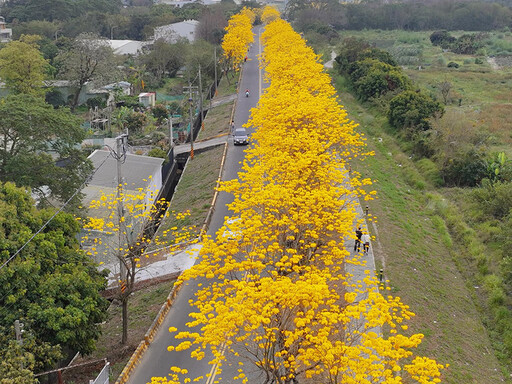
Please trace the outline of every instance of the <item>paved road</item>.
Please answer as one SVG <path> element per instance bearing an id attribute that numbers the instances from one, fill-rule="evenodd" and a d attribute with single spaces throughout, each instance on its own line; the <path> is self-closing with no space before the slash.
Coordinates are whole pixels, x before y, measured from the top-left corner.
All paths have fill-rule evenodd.
<path id="1" fill-rule="evenodd" d="M 204 376 L 211 371 L 212 367 L 208 365 L 209 355 L 199 362 L 190 358 L 190 350 L 179 352 L 167 352 L 168 345 L 178 345 L 168 331 L 169 327 L 175 327 L 181 330 L 187 330 L 186 324 L 190 319 L 187 314 L 192 310 L 188 301 L 193 298 L 199 281 L 188 283 L 181 289 L 176 299 L 154 340 L 145 353 L 140 363 L 127 382 L 131 384 L 143 384 L 151 382 L 151 377 L 162 377 L 168 375 L 171 366 L 177 366 L 188 370 L 190 377 Z M 255 42 L 248 53 L 248 61 L 244 64 L 243 77 L 240 85 L 236 110 L 234 118 L 236 128 L 248 122 L 250 109 L 256 107 L 262 83 L 260 77 L 261 72 L 259 68 L 257 56 L 260 52 L 258 29 L 256 31 Z M 231 136 L 228 140 L 228 149 L 222 179 L 229 180 L 237 177 L 244 155 L 245 146 L 233 146 Z M 232 200 L 232 196 L 225 193 L 220 193 L 216 203 L 207 235 L 213 236 L 223 223 L 225 217 L 230 215 L 227 206 Z M 250 89 L 250 96 L 245 98 L 245 89 Z M 205 378 L 201 383 L 207 383 Z M 253 132 L 249 128 L 249 133 Z"/>

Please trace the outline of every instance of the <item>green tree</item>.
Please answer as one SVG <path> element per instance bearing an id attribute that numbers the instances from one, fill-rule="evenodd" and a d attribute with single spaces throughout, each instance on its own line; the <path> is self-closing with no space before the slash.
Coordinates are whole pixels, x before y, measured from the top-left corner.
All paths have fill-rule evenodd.
<path id="1" fill-rule="evenodd" d="M 55 39 L 55 35 L 59 28 L 59 24 L 56 22 L 52 22 L 41 20 L 35 20 L 31 21 L 20 23 L 14 26 L 13 31 L 13 38 L 16 39 L 23 35 L 38 35 L 52 39 Z"/>
<path id="2" fill-rule="evenodd" d="M 185 40 L 174 44 L 170 44 L 161 39 L 155 41 L 150 51 L 147 53 L 139 57 L 140 64 L 145 66 L 145 67 L 154 77 L 156 84 L 154 85 L 161 85 L 163 80 L 166 76 L 173 77 L 179 69 L 180 67 L 184 65 L 189 44 Z"/>
<path id="3" fill-rule="evenodd" d="M 8 259 L 10 262 L 0 269 L 0 326 L 7 330 L 17 320 L 23 322 L 28 334 L 33 333 L 35 346 L 29 347 L 35 351 L 41 351 L 45 344 L 81 352 L 85 354 L 91 352 L 100 333 L 98 325 L 106 318 L 105 310 L 108 303 L 99 293 L 106 285 L 106 278 L 80 249 L 78 241 L 79 223 L 71 214 L 60 213 L 22 249 L 21 248 L 54 214 L 53 210 L 46 209 L 40 210 L 36 209 L 29 193 L 23 188 L 17 188 L 13 183 L 1 183 L 0 188 L 0 261 L 3 265 Z M 35 357 L 47 366 L 55 361 L 55 353 L 34 353 Z"/>
<path id="4" fill-rule="evenodd" d="M 409 90 L 401 93 L 393 98 L 390 102 L 388 114 L 388 118 L 391 125 L 398 129 L 404 129 L 409 128 L 415 131 L 424 131 L 430 128 L 430 124 L 429 119 L 437 115 L 443 115 L 444 109 L 440 103 L 434 100 L 429 96 L 419 92 Z"/>
<path id="5" fill-rule="evenodd" d="M 34 377 L 33 368 L 34 370 L 34 357 L 31 353 L 24 351 L 18 343 L 11 340 L 6 343 L 5 348 L 0 349 L 0 384 L 35 384 L 39 382 Z"/>
<path id="6" fill-rule="evenodd" d="M 100 39 L 97 35 L 85 33 L 78 36 L 72 44 L 69 50 L 60 54 L 56 59 L 60 64 L 58 77 L 71 81 L 75 88 L 72 103 L 72 108 L 75 108 L 78 104 L 80 93 L 86 83 L 93 82 L 97 86 L 103 85 L 110 81 L 116 80 L 119 75 L 114 54 L 112 49 L 105 40 Z"/>
<path id="7" fill-rule="evenodd" d="M 354 62 L 350 66 L 349 71 L 350 77 L 360 98 L 367 100 L 370 98 L 381 96 L 389 91 L 393 91 L 397 89 L 409 89 L 411 83 L 407 76 L 403 74 L 400 68 L 380 61 L 376 59 L 368 58 L 363 60 Z"/>
<path id="8" fill-rule="evenodd" d="M 0 50 L 0 77 L 5 82 L 7 87 L 14 93 L 23 93 L 37 95 L 44 95 L 43 83 L 45 70 L 48 64 L 39 50 L 36 41 L 40 40 L 39 36 L 29 35 L 23 35 L 19 41 L 13 41 L 8 43 L 5 47 Z"/>
<path id="9" fill-rule="evenodd" d="M 55 109 L 41 98 L 26 94 L 10 95 L 0 101 L 0 168 L 0 180 L 5 181 L 11 181 L 20 186 L 30 187 L 41 196 L 45 196 L 45 189 L 49 188 L 51 197 L 64 201 L 68 199 L 83 182 L 91 170 L 91 166 L 86 157 L 76 146 L 80 144 L 85 136 L 85 132 L 80 126 L 80 120 L 74 116 L 66 108 Z"/>
<path id="10" fill-rule="evenodd" d="M 6 3 L 2 9 L 3 13 L 9 20 L 16 19 L 23 22 L 34 20 L 46 20 L 50 21 L 59 20 L 64 21 L 78 16 L 89 11 L 98 11 L 104 13 L 118 12 L 121 7 L 121 0 L 11 0 Z"/>
<path id="11" fill-rule="evenodd" d="M 202 81 L 204 86 L 210 82 L 214 77 L 215 69 L 212 64 L 214 61 L 214 46 L 206 41 L 200 40 L 193 43 L 187 53 L 186 62 L 186 73 L 192 80 L 198 75 L 199 67 L 201 65 Z"/>

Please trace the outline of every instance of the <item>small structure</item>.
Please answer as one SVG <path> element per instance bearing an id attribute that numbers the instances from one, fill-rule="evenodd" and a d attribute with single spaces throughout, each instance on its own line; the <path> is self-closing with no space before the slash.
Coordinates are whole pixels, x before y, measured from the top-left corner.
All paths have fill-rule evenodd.
<path id="1" fill-rule="evenodd" d="M 0 43 L 3 43 L 8 42 L 12 40 L 12 29 L 8 28 L 7 29 L 6 23 L 4 17 L 0 16 Z"/>
<path id="2" fill-rule="evenodd" d="M 144 92 L 146 93 L 141 93 L 138 95 L 139 103 L 140 103 L 146 107 L 154 107 L 156 103 L 156 92 Z"/>
<path id="3" fill-rule="evenodd" d="M 149 42 L 138 41 L 132 40 L 109 40 L 107 41 L 113 50 L 114 54 L 121 55 L 127 55 L 136 56 L 141 53 L 144 47 L 151 43 Z"/>
<path id="4" fill-rule="evenodd" d="M 194 20 L 187 20 L 180 22 L 158 27 L 154 29 L 154 40 L 163 39 L 169 43 L 175 43 L 181 38 L 186 39 L 191 42 L 195 41 L 196 35 L 196 28 L 200 21 Z"/>

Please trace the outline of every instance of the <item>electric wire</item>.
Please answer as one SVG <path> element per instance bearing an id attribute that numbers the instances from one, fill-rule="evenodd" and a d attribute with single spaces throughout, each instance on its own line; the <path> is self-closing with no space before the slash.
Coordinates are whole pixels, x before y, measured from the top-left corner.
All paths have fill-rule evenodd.
<path id="1" fill-rule="evenodd" d="M 106 157 L 103 161 L 84 181 L 76 190 L 73 194 L 47 221 L 37 232 L 32 235 L 30 239 L 29 239 L 8 259 L 0 266 L 0 270 L 2 269 L 16 256 L 40 233 L 44 230 L 49 223 L 65 208 L 72 200 L 84 187 L 92 178 L 97 171 L 101 168 L 108 159 L 111 154 Z"/>
<path id="2" fill-rule="evenodd" d="M 105 164 L 108 159 L 112 154 L 110 153 L 93 172 L 85 180 L 75 192 L 65 203 L 38 231 L 20 248 L 5 262 L 0 266 L 0 270 L 3 268 L 18 254 L 38 235 L 52 220 L 57 214 L 61 212 L 64 207 L 71 201 L 74 196 L 80 192 L 83 188 L 92 178 L 97 171 Z M 12 286 L 10 290 L 3 295 L 0 299 L 0 303 L 4 303 L 7 296 L 11 294 L 14 290 L 16 286 Z M 16 303 L 14 302 L 1 308 L 5 310 L 9 310 L 13 308 Z"/>

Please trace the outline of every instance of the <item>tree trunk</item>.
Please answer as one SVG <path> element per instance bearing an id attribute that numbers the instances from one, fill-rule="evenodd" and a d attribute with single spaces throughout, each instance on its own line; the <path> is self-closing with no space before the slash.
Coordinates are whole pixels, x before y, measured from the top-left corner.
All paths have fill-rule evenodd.
<path id="1" fill-rule="evenodd" d="M 127 344 L 128 340 L 128 297 L 130 296 L 124 296 L 122 299 L 122 343 L 123 345 Z"/>
<path id="2" fill-rule="evenodd" d="M 83 88 L 83 84 L 80 84 L 74 94 L 73 97 L 71 108 L 72 111 L 74 111 L 77 106 L 79 101 L 79 97 L 82 89 Z"/>

